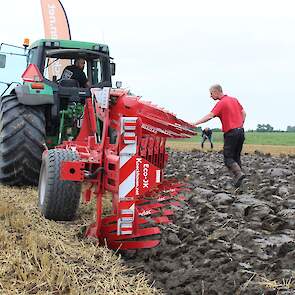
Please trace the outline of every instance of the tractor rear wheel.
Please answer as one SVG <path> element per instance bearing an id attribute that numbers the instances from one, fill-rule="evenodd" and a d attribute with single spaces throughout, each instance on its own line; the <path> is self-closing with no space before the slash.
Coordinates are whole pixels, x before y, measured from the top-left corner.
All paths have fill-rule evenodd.
<path id="1" fill-rule="evenodd" d="M 24 105 L 18 102 L 16 95 L 13 94 L 1 97 L 0 108 L 0 182 L 9 185 L 37 185 L 41 163 L 42 153 L 44 149 L 45 137 L 45 117 L 41 108 Z"/>
<path id="2" fill-rule="evenodd" d="M 60 179 L 60 175 L 61 165 L 63 161 L 73 161 L 79 159 L 75 152 L 62 149 L 53 149 L 43 154 L 40 174 L 38 192 L 39 190 L 39 207 L 45 218 L 60 221 L 64 221 L 73 220 L 79 206 L 81 190 L 81 182 L 65 181 Z"/>

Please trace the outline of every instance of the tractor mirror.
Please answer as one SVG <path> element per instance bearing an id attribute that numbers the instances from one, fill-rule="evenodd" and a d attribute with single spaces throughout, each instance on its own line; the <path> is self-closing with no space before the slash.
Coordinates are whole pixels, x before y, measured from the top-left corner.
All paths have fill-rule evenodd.
<path id="1" fill-rule="evenodd" d="M 110 63 L 111 75 L 114 76 L 115 74 L 116 68 L 116 64 L 114 63 Z"/>
<path id="2" fill-rule="evenodd" d="M 0 54 L 0 68 L 5 68 L 6 62 L 6 55 L 2 54 Z"/>

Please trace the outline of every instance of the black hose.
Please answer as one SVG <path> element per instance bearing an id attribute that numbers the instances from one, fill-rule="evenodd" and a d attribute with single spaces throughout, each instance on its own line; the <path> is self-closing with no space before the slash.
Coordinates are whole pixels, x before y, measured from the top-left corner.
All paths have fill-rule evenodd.
<path id="1" fill-rule="evenodd" d="M 101 167 L 97 168 L 94 172 L 90 174 L 85 176 L 86 179 L 95 179 L 100 171 L 104 171 L 104 167 Z"/>

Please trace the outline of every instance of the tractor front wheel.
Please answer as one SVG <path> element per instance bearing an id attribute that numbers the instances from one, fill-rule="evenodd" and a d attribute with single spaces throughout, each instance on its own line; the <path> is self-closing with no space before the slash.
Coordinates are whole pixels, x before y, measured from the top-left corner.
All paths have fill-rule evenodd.
<path id="1" fill-rule="evenodd" d="M 53 149 L 44 153 L 42 159 L 41 171 L 40 171 L 38 192 L 39 196 L 39 207 L 45 218 L 60 221 L 68 221 L 74 219 L 80 202 L 81 186 L 81 182 L 65 181 L 60 179 L 60 175 L 61 165 L 63 161 L 74 161 L 79 159 L 75 152 L 62 149 Z"/>

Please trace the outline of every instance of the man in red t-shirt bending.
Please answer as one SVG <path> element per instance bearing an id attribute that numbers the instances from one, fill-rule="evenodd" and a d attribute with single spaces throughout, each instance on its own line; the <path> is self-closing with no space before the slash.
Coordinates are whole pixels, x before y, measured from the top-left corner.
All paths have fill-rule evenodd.
<path id="1" fill-rule="evenodd" d="M 196 126 L 203 123 L 208 121 L 215 117 L 219 117 L 221 121 L 222 125 L 222 130 L 224 133 L 224 148 L 223 152 L 224 156 L 224 163 L 234 175 L 235 187 L 239 187 L 245 177 L 244 173 L 241 170 L 241 161 L 240 157 L 243 144 L 245 139 L 243 125 L 245 120 L 246 114 L 243 108 L 237 99 L 223 94 L 222 87 L 219 85 L 213 85 L 210 89 L 211 98 L 215 100 L 219 100 L 211 112 L 195 123 Z"/>

